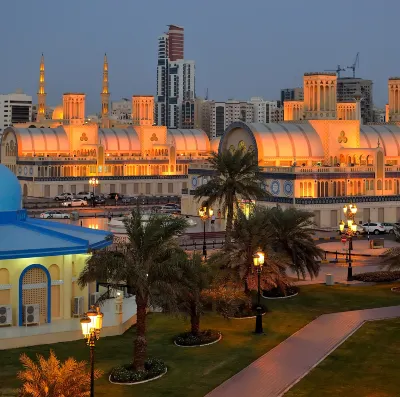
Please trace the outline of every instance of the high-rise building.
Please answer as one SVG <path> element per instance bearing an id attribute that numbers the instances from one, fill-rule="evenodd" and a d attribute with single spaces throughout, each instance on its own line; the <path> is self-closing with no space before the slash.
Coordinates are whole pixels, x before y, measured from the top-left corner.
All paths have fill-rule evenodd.
<path id="1" fill-rule="evenodd" d="M 32 121 L 32 97 L 23 93 L 21 90 L 17 90 L 17 92 L 12 94 L 0 95 L 0 134 L 2 134 L 3 130 L 8 126 L 18 123 L 24 123 Z"/>
<path id="2" fill-rule="evenodd" d="M 285 100 L 289 100 L 293 101 L 293 100 L 297 101 L 301 101 L 304 99 L 303 88 L 301 87 L 297 87 L 295 88 L 290 88 L 282 89 L 281 92 L 281 97 L 280 99 L 282 108 L 284 105 Z"/>
<path id="3" fill-rule="evenodd" d="M 194 128 L 195 71 L 195 62 L 184 59 L 184 32 L 183 28 L 170 24 L 168 32 L 159 37 L 158 42 L 157 88 L 157 102 L 155 112 L 156 124 L 166 126 L 170 128 Z"/>
<path id="4" fill-rule="evenodd" d="M 184 28 L 176 25 L 169 25 L 168 35 L 168 39 L 169 43 L 168 50 L 169 59 L 172 63 L 177 60 L 184 59 Z"/>
<path id="5" fill-rule="evenodd" d="M 374 122 L 373 100 L 373 96 L 372 89 L 373 84 L 372 80 L 367 80 L 359 78 L 345 77 L 337 79 L 337 102 L 349 102 L 354 101 L 354 97 L 356 93 L 361 93 L 361 114 L 362 122 L 365 123 Z"/>
<path id="6" fill-rule="evenodd" d="M 119 101 L 112 101 L 111 104 L 111 114 L 113 118 L 117 120 L 122 122 L 126 122 L 128 124 L 132 123 L 132 103 L 131 99 L 123 98 Z"/>
<path id="7" fill-rule="evenodd" d="M 254 112 L 253 115 L 253 122 L 258 123 L 272 123 L 278 121 L 277 118 L 276 110 L 278 107 L 278 101 L 267 101 L 260 97 L 252 97 L 249 102 L 253 105 Z"/>

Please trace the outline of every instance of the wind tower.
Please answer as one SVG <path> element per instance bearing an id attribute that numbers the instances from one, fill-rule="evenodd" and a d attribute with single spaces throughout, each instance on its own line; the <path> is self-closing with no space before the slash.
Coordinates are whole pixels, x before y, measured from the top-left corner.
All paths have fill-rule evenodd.
<path id="1" fill-rule="evenodd" d="M 39 122 L 45 120 L 46 104 L 45 82 L 45 73 L 44 56 L 42 52 L 42 54 L 40 64 L 40 68 L 39 87 L 37 95 L 38 96 L 38 100 L 37 121 Z"/>
<path id="2" fill-rule="evenodd" d="M 107 56 L 105 53 L 104 57 L 103 70 L 103 78 L 102 87 L 101 98 L 102 106 L 101 115 L 102 123 L 103 127 L 108 127 L 109 121 L 109 99 L 110 95 L 109 91 L 108 70 L 108 63 Z"/>

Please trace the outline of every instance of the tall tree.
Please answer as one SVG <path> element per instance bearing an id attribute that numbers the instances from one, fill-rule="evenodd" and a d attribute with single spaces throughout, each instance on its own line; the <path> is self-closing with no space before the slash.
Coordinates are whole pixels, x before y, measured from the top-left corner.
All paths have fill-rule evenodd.
<path id="1" fill-rule="evenodd" d="M 80 397 L 89 396 L 90 392 L 90 373 L 86 367 L 87 363 L 83 361 L 79 362 L 72 358 L 68 358 L 65 362 L 61 363 L 55 355 L 51 349 L 49 358 L 45 359 L 42 355 L 37 355 L 38 362 L 37 363 L 24 354 L 21 355 L 20 360 L 25 370 L 18 372 L 18 378 L 23 382 L 19 396 L 24 397 Z M 95 370 L 95 379 L 101 377 L 103 371 Z"/>
<path id="2" fill-rule="evenodd" d="M 270 232 L 269 237 L 270 245 L 278 252 L 283 252 L 290 259 L 289 265 L 296 274 L 305 278 L 307 273 L 312 279 L 318 275 L 320 268 L 319 259 L 323 257 L 323 252 L 315 243 L 313 238 L 315 233 L 313 228 L 314 226 L 313 218 L 314 214 L 310 212 L 299 210 L 293 207 L 283 209 L 279 206 L 267 209 L 265 220 L 265 226 Z"/>
<path id="3" fill-rule="evenodd" d="M 272 249 L 270 244 L 272 231 L 267 227 L 266 222 L 268 211 L 265 207 L 256 206 L 247 218 L 244 213 L 239 210 L 235 219 L 232 233 L 232 237 L 235 243 L 227 245 L 220 251 L 210 257 L 209 262 L 211 266 L 217 266 L 219 269 L 218 276 L 220 284 L 233 282 L 242 283 L 244 292 L 249 295 L 251 289 L 256 289 L 256 275 L 253 270 L 253 255 L 260 250 L 265 253 L 265 259 L 264 268 L 261 276 L 263 288 L 281 287 L 283 291 L 288 283 L 285 270 L 289 263 L 288 257 L 276 254 Z"/>
<path id="4" fill-rule="evenodd" d="M 78 281 L 81 286 L 93 281 L 105 281 L 116 286 L 122 283 L 126 284 L 129 291 L 135 295 L 137 307 L 136 337 L 134 343 L 133 365 L 135 370 L 143 370 L 147 354 L 146 323 L 146 313 L 149 304 L 153 306 L 161 307 L 171 311 L 177 310 L 177 295 L 180 287 L 181 271 L 179 266 L 180 258 L 186 255 L 179 246 L 176 237 L 184 231 L 187 226 L 186 220 L 182 218 L 175 218 L 167 215 L 157 214 L 152 214 L 144 221 L 140 208 L 136 208 L 132 212 L 131 216 L 124 220 L 128 238 L 128 243 L 120 245 L 116 251 L 108 250 L 95 251 L 82 272 Z"/>
<path id="5" fill-rule="evenodd" d="M 226 150 L 221 153 L 213 153 L 208 161 L 214 171 L 214 173 L 210 180 L 196 189 L 194 197 L 198 200 L 206 198 L 209 208 L 215 204 L 222 208 L 223 213 L 226 213 L 226 243 L 230 243 L 235 208 L 237 209 L 239 199 L 252 200 L 259 199 L 267 196 L 268 194 L 261 186 L 263 179 L 260 173 L 260 168 L 254 152 L 238 149 L 234 151 Z"/>

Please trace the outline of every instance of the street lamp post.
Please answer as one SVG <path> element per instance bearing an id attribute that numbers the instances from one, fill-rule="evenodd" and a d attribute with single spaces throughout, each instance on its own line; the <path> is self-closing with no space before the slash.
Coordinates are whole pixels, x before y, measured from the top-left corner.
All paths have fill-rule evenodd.
<path id="1" fill-rule="evenodd" d="M 93 305 L 91 308 L 80 321 L 82 329 L 82 333 L 90 350 L 90 365 L 91 369 L 90 373 L 91 375 L 90 390 L 90 397 L 94 397 L 94 353 L 95 343 L 100 337 L 100 332 L 102 327 L 103 315 L 101 312 L 99 307 L 95 308 Z"/>
<path id="2" fill-rule="evenodd" d="M 262 334 L 263 332 L 262 316 L 261 299 L 261 274 L 264 262 L 265 256 L 263 252 L 257 252 L 257 253 L 253 255 L 253 262 L 255 269 L 256 267 L 258 283 L 257 307 L 256 321 L 255 330 L 255 334 Z"/>
<path id="3" fill-rule="evenodd" d="M 203 222 L 203 255 L 205 260 L 207 257 L 206 237 L 206 222 L 208 218 L 212 217 L 213 213 L 213 209 L 212 208 L 208 208 L 205 206 L 199 209 L 198 213 Z"/>
<path id="4" fill-rule="evenodd" d="M 99 184 L 99 180 L 97 178 L 93 177 L 89 179 L 89 183 L 92 187 L 92 191 L 93 195 L 92 200 L 92 205 L 94 208 L 94 203 L 95 203 L 94 199 L 95 195 L 95 189 Z"/>
<path id="5" fill-rule="evenodd" d="M 352 259 L 351 255 L 353 248 L 353 236 L 357 231 L 357 225 L 354 220 L 358 209 L 357 209 L 356 205 L 348 204 L 343 207 L 343 212 L 347 219 L 348 229 L 346 233 L 347 235 L 347 239 L 349 243 L 348 254 L 348 272 L 347 281 L 353 281 L 352 268 Z M 343 232 L 345 224 L 343 220 L 340 224 L 340 231 Z"/>

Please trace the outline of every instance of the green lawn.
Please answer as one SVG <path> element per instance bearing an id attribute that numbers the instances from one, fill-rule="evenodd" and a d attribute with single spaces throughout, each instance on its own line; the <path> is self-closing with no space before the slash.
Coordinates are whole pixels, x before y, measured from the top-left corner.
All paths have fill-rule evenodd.
<path id="1" fill-rule="evenodd" d="M 342 397 L 398 397 L 400 393 L 400 384 L 399 380 L 400 364 L 399 356 L 400 352 L 399 332 L 400 328 L 400 319 L 394 319 L 367 323 L 341 346 L 329 356 L 308 375 L 290 390 L 284 397 L 331 397 L 340 395 Z"/>
<path id="2" fill-rule="evenodd" d="M 160 314 L 150 314 L 148 319 L 149 341 L 149 351 L 151 356 L 163 359 L 168 365 L 168 374 L 161 379 L 144 385 L 132 386 L 112 386 L 107 381 L 107 376 L 96 382 L 96 397 L 105 396 L 120 397 L 124 396 L 147 397 L 171 396 L 176 397 L 201 397 L 318 316 L 325 313 L 393 305 L 400 305 L 400 296 L 389 291 L 392 285 L 386 284 L 381 286 L 363 287 L 350 287 L 342 286 L 328 287 L 321 285 L 304 286 L 297 297 L 285 300 L 266 301 L 271 311 L 264 317 L 264 328 L 267 336 L 256 336 L 252 334 L 254 327 L 254 320 L 226 320 L 214 315 L 206 315 L 202 322 L 203 328 L 212 328 L 222 330 L 224 340 L 212 346 L 200 348 L 178 348 L 172 344 L 172 336 L 187 329 L 188 325 L 181 319 Z M 38 352 L 47 355 L 50 348 L 54 349 L 58 357 L 62 359 L 72 355 L 80 360 L 88 358 L 89 351 L 83 341 L 72 342 L 1 351 L 0 389 L 19 386 L 15 375 L 20 368 L 18 358 L 22 351 L 31 356 Z M 99 339 L 96 348 L 96 365 L 107 373 L 112 367 L 129 361 L 131 357 L 134 328 L 121 336 Z"/>

